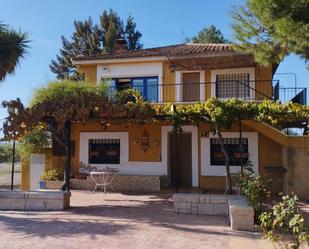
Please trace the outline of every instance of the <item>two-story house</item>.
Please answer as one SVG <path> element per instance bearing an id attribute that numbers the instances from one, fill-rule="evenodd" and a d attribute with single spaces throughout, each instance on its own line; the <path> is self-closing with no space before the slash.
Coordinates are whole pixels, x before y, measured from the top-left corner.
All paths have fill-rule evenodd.
<path id="1" fill-rule="evenodd" d="M 251 55 L 234 51 L 231 44 L 183 44 L 129 51 L 125 49 L 124 44 L 119 43 L 115 53 L 90 56 L 78 56 L 72 60 L 79 72 L 84 73 L 87 84 L 96 84 L 108 78 L 110 84 L 110 91 L 119 91 L 123 89 L 132 88 L 139 91 L 146 101 L 160 103 L 170 102 L 175 103 L 204 101 L 211 97 L 215 97 L 223 99 L 235 97 L 249 101 L 260 101 L 266 98 L 276 100 L 279 96 L 279 89 L 278 82 L 272 79 L 278 65 L 261 66 L 255 63 Z M 112 167 L 119 169 L 119 175 L 132 176 L 156 177 L 161 179 L 154 184 L 160 184 L 161 188 L 175 185 L 173 155 L 172 125 L 165 122 L 145 125 L 111 125 L 103 128 L 98 122 L 90 122 L 85 125 L 73 124 L 72 129 L 72 140 L 74 144 L 72 156 L 72 174 L 78 174 L 81 163 L 96 166 L 97 168 Z M 241 129 L 242 155 L 253 163 L 254 171 L 268 178 L 275 179 L 273 187 L 275 191 L 282 191 L 284 187 L 284 168 L 288 163 L 286 156 L 286 149 L 290 146 L 299 146 L 306 143 L 299 140 L 294 140 L 282 132 L 262 123 L 244 120 L 240 123 L 236 121 L 232 128 L 223 132 L 225 145 L 231 156 L 231 173 L 240 172 L 241 157 L 239 157 L 240 141 L 239 134 Z M 210 126 L 205 123 L 198 127 L 191 125 L 183 125 L 183 133 L 178 141 L 180 179 L 179 183 L 182 188 L 197 188 L 209 190 L 224 190 L 226 186 L 224 160 L 217 137 L 211 131 Z M 302 92 L 297 95 L 298 100 L 304 100 L 306 95 Z"/>
<path id="2" fill-rule="evenodd" d="M 79 56 L 73 59 L 73 64 L 77 66 L 78 70 L 85 74 L 86 81 L 90 84 L 95 84 L 105 79 L 111 79 L 111 90 L 119 90 L 129 88 L 137 89 L 148 102 L 191 102 L 204 101 L 213 96 L 224 99 L 234 97 L 252 101 L 257 101 L 267 98 L 273 99 L 275 95 L 273 77 L 276 67 L 271 66 L 263 67 L 256 64 L 251 55 L 240 53 L 233 50 L 232 45 L 226 44 L 181 44 L 162 47 L 128 51 L 124 47 L 120 47 L 112 54 L 93 56 Z M 156 175 L 161 176 L 161 185 L 172 185 L 173 165 L 171 132 L 172 127 L 163 123 L 137 127 L 111 126 L 106 129 L 102 129 L 99 124 L 94 123 L 85 126 L 75 125 L 73 129 L 73 139 L 75 143 L 75 151 L 73 161 L 73 171 L 77 171 L 79 162 L 103 167 L 107 165 L 119 169 L 120 174 L 131 175 Z M 210 132 L 209 125 L 205 124 L 198 127 L 189 125 L 183 127 L 184 133 L 180 139 L 179 146 L 181 160 L 181 179 L 180 184 L 184 187 L 198 187 L 208 189 L 225 189 L 225 174 L 224 161 L 217 138 Z M 242 139 L 244 154 L 252 161 L 255 171 L 264 174 L 267 166 L 282 167 L 281 146 L 271 135 L 260 132 L 245 122 L 242 128 Z M 234 128 L 223 133 L 227 149 L 235 152 L 231 169 L 232 174 L 240 171 L 240 160 L 237 154 L 239 147 L 239 128 L 236 122 Z M 140 141 L 146 136 L 149 141 L 149 147 L 145 151 Z M 109 147 L 118 151 L 112 156 L 108 155 Z"/>

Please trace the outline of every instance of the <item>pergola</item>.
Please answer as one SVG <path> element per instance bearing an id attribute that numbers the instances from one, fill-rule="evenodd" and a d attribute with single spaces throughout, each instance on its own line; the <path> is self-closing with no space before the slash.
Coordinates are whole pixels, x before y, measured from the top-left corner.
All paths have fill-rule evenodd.
<path id="1" fill-rule="evenodd" d="M 170 63 L 170 67 L 172 71 L 183 70 L 195 70 L 216 69 L 232 68 L 251 67 L 255 67 L 256 65 L 252 56 L 247 54 L 243 54 L 239 53 L 235 54 L 235 52 L 226 52 L 224 53 L 216 54 L 189 56 L 171 56 L 167 57 Z"/>

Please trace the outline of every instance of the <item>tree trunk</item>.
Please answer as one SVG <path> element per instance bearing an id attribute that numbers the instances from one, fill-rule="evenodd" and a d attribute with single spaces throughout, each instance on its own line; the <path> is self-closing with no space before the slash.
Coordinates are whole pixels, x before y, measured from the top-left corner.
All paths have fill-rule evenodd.
<path id="1" fill-rule="evenodd" d="M 65 142 L 66 144 L 65 149 L 66 147 L 66 151 L 65 170 L 65 182 L 62 188 L 63 191 L 70 191 L 70 177 L 71 171 L 70 173 L 71 161 L 71 122 L 69 121 L 67 121 L 64 128 Z"/>
<path id="2" fill-rule="evenodd" d="M 226 177 L 226 187 L 225 194 L 231 195 L 232 193 L 232 180 L 230 172 L 229 156 L 226 150 L 224 145 L 224 141 L 222 135 L 219 124 L 216 122 L 215 121 L 215 126 L 216 132 L 219 138 L 221 149 L 222 153 L 223 152 L 225 159 Z"/>

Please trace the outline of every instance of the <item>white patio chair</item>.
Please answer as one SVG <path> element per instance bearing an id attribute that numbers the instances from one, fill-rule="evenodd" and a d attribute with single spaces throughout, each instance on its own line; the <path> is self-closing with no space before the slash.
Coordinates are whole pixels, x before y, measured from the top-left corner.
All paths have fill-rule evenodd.
<path id="1" fill-rule="evenodd" d="M 95 185 L 93 192 L 95 192 L 98 187 L 103 187 L 103 190 L 106 195 L 107 191 L 107 186 L 111 185 L 115 177 L 119 170 L 117 169 L 107 167 L 101 171 L 94 171 L 90 172 L 90 176 L 93 181 L 94 181 Z"/>

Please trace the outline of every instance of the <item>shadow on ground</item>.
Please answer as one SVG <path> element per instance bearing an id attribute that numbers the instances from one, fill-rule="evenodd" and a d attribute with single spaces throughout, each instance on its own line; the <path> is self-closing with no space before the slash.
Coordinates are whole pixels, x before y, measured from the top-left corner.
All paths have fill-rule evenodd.
<path id="1" fill-rule="evenodd" d="M 77 192 L 72 191 L 72 207 L 66 211 L 58 212 L 4 212 L 0 213 L 0 228 L 10 230 L 16 233 L 21 233 L 25 236 L 34 236 L 45 237 L 49 236 L 56 237 L 86 235 L 93 237 L 97 235 L 115 235 L 131 233 L 145 229 L 150 230 L 163 230 L 172 231 L 178 234 L 182 233 L 202 236 L 207 234 L 211 236 L 214 235 L 224 236 L 233 235 L 229 227 L 228 218 L 219 216 L 203 216 L 184 214 L 178 214 L 174 212 L 170 194 L 142 195 L 106 194 L 101 193 Z M 244 237 L 249 237 L 253 235 L 246 233 L 237 233 L 237 236 Z"/>

